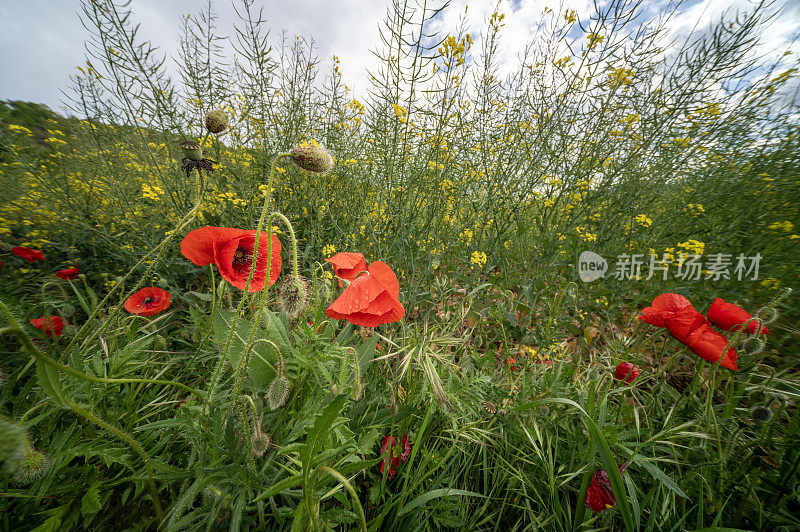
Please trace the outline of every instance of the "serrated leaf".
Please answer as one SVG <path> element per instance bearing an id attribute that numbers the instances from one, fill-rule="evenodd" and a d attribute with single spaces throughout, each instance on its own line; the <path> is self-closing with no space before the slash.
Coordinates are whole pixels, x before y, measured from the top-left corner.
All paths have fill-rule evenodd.
<path id="1" fill-rule="evenodd" d="M 252 334 L 255 343 L 251 349 L 249 360 L 248 374 L 256 388 L 265 389 L 274 378 L 276 374 L 277 358 L 277 349 L 264 341 L 268 339 L 280 345 L 281 335 L 277 325 L 271 325 L 272 332 L 268 334 L 248 320 L 239 317 L 236 321 L 233 335 L 230 342 L 227 355 L 232 365 L 236 366 L 241 356 L 245 355 L 245 348 Z M 222 354 L 234 323 L 234 313 L 223 309 L 216 309 L 212 318 L 215 340 L 220 351 Z"/>
<path id="2" fill-rule="evenodd" d="M 40 387 L 52 398 L 61 404 L 66 404 L 59 376 L 58 370 L 41 360 L 37 360 L 37 374 Z"/>
<path id="3" fill-rule="evenodd" d="M 320 451 L 329 434 L 330 429 L 333 423 L 338 416 L 344 404 L 346 397 L 345 395 L 337 395 L 325 408 L 321 414 L 315 420 L 313 426 L 309 429 L 305 447 L 301 453 L 304 475 L 309 475 L 312 460 Z"/>
<path id="4" fill-rule="evenodd" d="M 100 501 L 99 484 L 93 484 L 86 492 L 81 499 L 81 514 L 85 516 L 88 515 L 92 515 L 98 512 L 103 507 Z"/>

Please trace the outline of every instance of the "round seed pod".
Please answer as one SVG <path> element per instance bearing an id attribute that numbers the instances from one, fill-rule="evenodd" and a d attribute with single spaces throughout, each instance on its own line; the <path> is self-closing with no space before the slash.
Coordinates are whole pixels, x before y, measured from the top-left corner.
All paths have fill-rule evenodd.
<path id="1" fill-rule="evenodd" d="M 203 153 L 199 142 L 191 140 L 188 140 L 179 144 L 184 153 L 185 158 L 192 161 L 199 161 L 203 159 Z"/>
<path id="2" fill-rule="evenodd" d="M 218 134 L 224 131 L 228 128 L 228 114 L 221 110 L 213 110 L 208 113 L 205 118 L 205 126 L 208 131 L 213 134 Z"/>
<path id="3" fill-rule="evenodd" d="M 316 173 L 325 173 L 333 167 L 334 163 L 332 155 L 323 147 L 316 143 L 303 142 L 290 150 L 290 158 L 294 164 L 304 170 Z"/>

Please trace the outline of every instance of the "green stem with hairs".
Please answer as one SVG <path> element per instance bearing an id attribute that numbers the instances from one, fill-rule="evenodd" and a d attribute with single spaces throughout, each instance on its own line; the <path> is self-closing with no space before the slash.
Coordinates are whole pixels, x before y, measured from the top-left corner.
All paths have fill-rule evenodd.
<path id="1" fill-rule="evenodd" d="M 222 353 L 212 374 L 212 378 L 207 397 L 210 400 L 205 403 L 202 413 L 207 416 L 210 408 L 210 402 L 221 380 L 223 370 L 239 315 L 245 303 L 249 298 L 249 288 L 256 269 L 261 232 L 270 204 L 277 162 L 283 157 L 289 157 L 290 153 L 281 153 L 276 156 L 272 162 L 264 204 L 255 235 L 253 254 L 253 263 L 246 284 L 244 292 L 232 320 L 231 327 Z M 267 253 L 268 265 L 271 265 L 271 253 L 272 249 L 271 234 L 271 225 L 269 226 L 267 240 Z M 250 359 L 246 351 L 240 358 L 240 363 L 237 369 L 237 380 L 240 380 L 240 370 L 242 360 Z M 262 293 L 263 299 L 269 286 L 269 271 L 268 269 L 266 285 Z"/>

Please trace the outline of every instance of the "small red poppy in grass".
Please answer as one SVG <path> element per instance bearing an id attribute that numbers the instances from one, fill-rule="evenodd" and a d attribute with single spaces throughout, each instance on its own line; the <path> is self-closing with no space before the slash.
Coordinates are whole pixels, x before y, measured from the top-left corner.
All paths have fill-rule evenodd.
<path id="1" fill-rule="evenodd" d="M 156 287 L 145 287 L 130 296 L 123 307 L 129 312 L 141 316 L 153 316 L 168 309 L 171 303 L 171 294 L 163 289 Z"/>
<path id="2" fill-rule="evenodd" d="M 617 504 L 617 501 L 613 491 L 609 477 L 605 470 L 599 470 L 594 473 L 592 481 L 587 490 L 586 499 L 586 505 L 596 512 L 600 512 L 606 509 L 611 508 Z M 620 474 L 623 475 L 627 466 L 627 462 L 619 465 Z"/>
<path id="3" fill-rule="evenodd" d="M 58 277 L 65 280 L 73 280 L 79 275 L 80 271 L 78 268 L 74 267 L 57 271 L 55 274 Z"/>
<path id="4" fill-rule="evenodd" d="M 237 288 L 244 290 L 253 265 L 253 255 L 256 231 L 231 228 L 206 226 L 192 231 L 186 235 L 181 243 L 181 253 L 195 264 L 201 266 L 215 263 L 222 277 Z M 272 235 L 271 261 L 268 265 L 267 252 L 268 245 L 266 232 L 262 231 L 259 241 L 259 247 L 254 274 L 248 292 L 256 292 L 262 290 L 267 282 L 267 274 L 269 270 L 269 286 L 273 285 L 277 280 L 281 270 L 281 244 L 276 236 Z"/>
<path id="5" fill-rule="evenodd" d="M 12 247 L 11 252 L 18 256 L 24 260 L 30 263 L 45 259 L 44 258 L 43 254 L 40 250 L 35 250 L 22 246 Z"/>
<path id="6" fill-rule="evenodd" d="M 723 367 L 734 371 L 738 370 L 737 363 L 738 356 L 733 346 L 726 349 L 728 342 L 721 334 L 715 331 L 705 316 L 695 310 L 686 297 L 670 293 L 657 296 L 653 301 L 652 306 L 644 309 L 639 319 L 655 326 L 667 328 L 671 335 L 690 349 L 693 353 L 714 364 L 719 363 Z"/>
<path id="7" fill-rule="evenodd" d="M 403 436 L 401 444 L 402 449 L 398 455 L 394 455 L 394 446 L 397 441 L 393 436 L 385 436 L 382 443 L 380 453 L 383 457 L 386 453 L 388 447 L 388 456 L 385 455 L 381 463 L 381 473 L 383 474 L 388 463 L 389 467 L 388 475 L 390 479 L 395 472 L 395 467 L 398 467 L 401 462 L 405 462 L 410 454 L 411 450 L 410 440 L 407 434 Z"/>
<path id="8" fill-rule="evenodd" d="M 368 266 L 367 272 L 358 276 L 326 310 L 326 315 L 332 319 L 346 320 L 353 324 L 368 327 L 375 327 L 382 324 L 399 321 L 405 314 L 405 309 L 399 301 L 399 283 L 396 276 L 389 266 L 382 262 L 376 261 Z"/>
<path id="9" fill-rule="evenodd" d="M 721 329 L 735 332 L 740 330 L 742 325 L 754 317 L 739 306 L 725 301 L 721 298 L 716 298 L 710 307 L 706 315 L 707 318 L 712 324 Z M 757 321 L 751 321 L 746 327 L 751 334 L 755 334 L 759 325 Z M 761 333 L 765 334 L 769 334 L 768 328 L 762 326 Z"/>
<path id="10" fill-rule="evenodd" d="M 619 380 L 624 380 L 628 384 L 632 383 L 638 376 L 639 370 L 634 365 L 627 362 L 623 362 L 618 364 L 615 370 L 615 378 Z"/>
<path id="11" fill-rule="evenodd" d="M 65 320 L 58 316 L 49 316 L 33 319 L 29 319 L 29 322 L 36 328 L 43 331 L 47 337 L 57 336 L 58 337 L 62 335 L 65 326 L 70 324 Z"/>
<path id="12" fill-rule="evenodd" d="M 367 270 L 367 265 L 364 257 L 362 253 L 341 252 L 325 260 L 333 265 L 335 275 L 339 278 L 339 286 L 342 286 L 342 279 L 353 281 L 357 278 L 358 274 Z"/>
<path id="13" fill-rule="evenodd" d="M 514 357 L 509 357 L 506 359 L 506 363 L 509 367 L 512 372 L 515 371 L 519 371 L 520 369 L 516 360 Z"/>

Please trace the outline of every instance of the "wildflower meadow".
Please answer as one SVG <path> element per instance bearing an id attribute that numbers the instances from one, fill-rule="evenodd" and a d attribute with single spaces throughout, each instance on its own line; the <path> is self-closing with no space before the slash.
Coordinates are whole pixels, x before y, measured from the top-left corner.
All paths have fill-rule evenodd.
<path id="1" fill-rule="evenodd" d="M 452 6 L 402 0 L 391 1 L 373 50 L 381 62 L 362 95 L 349 88 L 339 57 L 319 57 L 312 39 L 279 34 L 255 0 L 236 0 L 236 31 L 222 34 L 211 1 L 175 23 L 180 52 L 171 58 L 140 37 L 130 1 L 82 0 L 86 58 L 63 91 L 68 113 L 21 101 L 0 101 L 0 528 L 12 531 L 131 530 L 482 530 L 624 530 L 661 531 L 800 530 L 800 274 L 800 104 L 796 53 L 771 62 L 750 52 L 780 15 L 769 1 L 719 13 L 713 25 L 680 41 L 668 38 L 668 20 L 681 14 L 680 1 L 655 11 L 642 1 L 609 0 L 584 13 L 541 2 L 541 21 L 509 74 L 499 68 L 511 3 L 486 13 L 479 34 L 460 25 L 439 29 Z"/>

